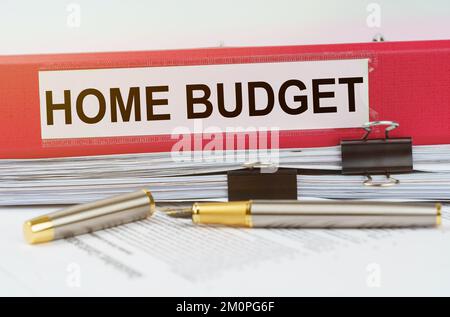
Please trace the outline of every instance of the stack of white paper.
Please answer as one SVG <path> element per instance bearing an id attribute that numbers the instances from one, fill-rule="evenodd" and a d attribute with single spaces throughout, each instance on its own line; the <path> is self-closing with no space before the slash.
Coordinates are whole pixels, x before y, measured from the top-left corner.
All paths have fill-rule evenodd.
<path id="1" fill-rule="evenodd" d="M 151 190 L 156 200 L 175 201 L 208 199 L 215 200 L 227 199 L 227 186 L 226 171 L 244 168 L 242 164 L 259 162 L 284 167 L 313 170 L 325 170 L 331 173 L 323 175 L 298 175 L 298 194 L 300 198 L 333 198 L 413 200 L 450 200 L 450 145 L 418 146 L 413 147 L 414 173 L 393 175 L 401 184 L 385 188 L 368 187 L 363 185 L 364 176 L 345 176 L 337 174 L 341 168 L 340 147 L 297 149 L 285 149 L 278 152 L 267 152 L 245 151 L 214 153 L 208 155 L 190 152 L 182 157 L 164 153 L 114 155 L 43 159 L 14 159 L 0 160 L 0 205 L 65 204 L 81 203 L 146 187 Z"/>

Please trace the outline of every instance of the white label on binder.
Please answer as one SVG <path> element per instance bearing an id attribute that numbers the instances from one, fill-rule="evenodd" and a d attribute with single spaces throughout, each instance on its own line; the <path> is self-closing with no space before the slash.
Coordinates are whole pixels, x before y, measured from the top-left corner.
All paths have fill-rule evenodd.
<path id="1" fill-rule="evenodd" d="M 77 70 L 39 71 L 41 134 L 44 139 L 155 135 L 170 135 L 175 128 L 183 127 L 192 128 L 196 119 L 201 119 L 203 128 L 212 127 L 220 129 L 245 128 L 291 130 L 324 129 L 359 127 L 369 120 L 368 73 L 368 59 L 352 59 L 347 60 L 313 61 L 216 65 L 157 67 Z"/>

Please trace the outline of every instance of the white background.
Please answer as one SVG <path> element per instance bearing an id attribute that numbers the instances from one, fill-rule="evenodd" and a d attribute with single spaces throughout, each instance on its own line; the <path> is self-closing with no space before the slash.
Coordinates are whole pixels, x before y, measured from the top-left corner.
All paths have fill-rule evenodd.
<path id="1" fill-rule="evenodd" d="M 415 0 L 347 0 L 343 1 L 333 0 L 278 0 L 274 1 L 258 0 L 159 0 L 39 0 L 0 0 L 0 54 L 24 54 L 54 52 L 72 52 L 169 49 L 178 48 L 228 46 L 253 46 L 325 43 L 368 42 L 377 33 L 383 34 L 386 40 L 450 39 L 450 0 L 419 1 Z M 369 17 L 374 13 L 379 17 L 375 21 Z M 79 20 L 73 15 L 80 8 Z"/>

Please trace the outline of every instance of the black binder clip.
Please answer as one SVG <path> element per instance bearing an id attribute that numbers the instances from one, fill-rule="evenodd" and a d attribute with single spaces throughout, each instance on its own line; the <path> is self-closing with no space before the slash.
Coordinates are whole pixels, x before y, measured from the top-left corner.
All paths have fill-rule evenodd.
<path id="1" fill-rule="evenodd" d="M 261 172 L 263 168 L 270 168 L 270 163 L 254 162 L 256 163 L 246 163 L 242 166 L 246 169 L 227 171 L 228 191 L 228 200 L 233 201 L 257 199 L 267 199 L 271 200 L 282 199 L 292 199 L 297 200 L 297 169 L 284 169 L 286 168 L 276 169 L 271 172 Z"/>
<path id="2" fill-rule="evenodd" d="M 362 128 L 367 131 L 361 140 L 341 140 L 342 174 L 347 175 L 364 175 L 368 178 L 362 183 L 367 186 L 378 187 L 385 187 L 399 184 L 399 181 L 391 176 L 392 173 L 407 173 L 413 171 L 412 144 L 412 139 L 408 137 L 406 138 L 389 138 L 389 132 L 399 126 L 398 123 L 390 121 L 376 121 L 367 123 Z M 385 130 L 385 138 L 381 139 L 368 139 L 373 127 L 379 125 L 389 125 Z M 386 175 L 387 182 L 374 182 L 371 175 Z"/>

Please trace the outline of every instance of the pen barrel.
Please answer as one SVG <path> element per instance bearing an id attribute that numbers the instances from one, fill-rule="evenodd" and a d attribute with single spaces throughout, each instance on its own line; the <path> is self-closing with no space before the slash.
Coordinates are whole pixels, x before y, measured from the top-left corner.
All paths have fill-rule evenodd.
<path id="1" fill-rule="evenodd" d="M 439 225 L 441 221 L 441 205 L 438 203 L 415 203 L 393 202 L 355 201 L 253 201 L 250 209 L 252 227 L 282 227 L 287 228 L 291 227 L 310 228 L 366 228 L 389 227 L 426 227 Z"/>
<path id="2" fill-rule="evenodd" d="M 153 214 L 155 207 L 154 201 L 150 192 L 146 190 L 140 190 L 138 191 L 90 203 L 78 205 L 35 218 L 25 222 L 23 229 L 26 240 L 30 243 L 39 243 L 73 236 L 107 228 L 143 219 Z"/>
<path id="3" fill-rule="evenodd" d="M 268 227 L 291 228 L 359 228 L 410 227 L 426 227 L 439 225 L 441 221 L 441 205 L 437 203 L 417 203 L 362 201 L 335 201 L 257 200 L 252 201 L 217 202 L 211 203 L 194 203 L 192 211 L 192 218 L 194 223 L 224 225 L 242 227 Z"/>

